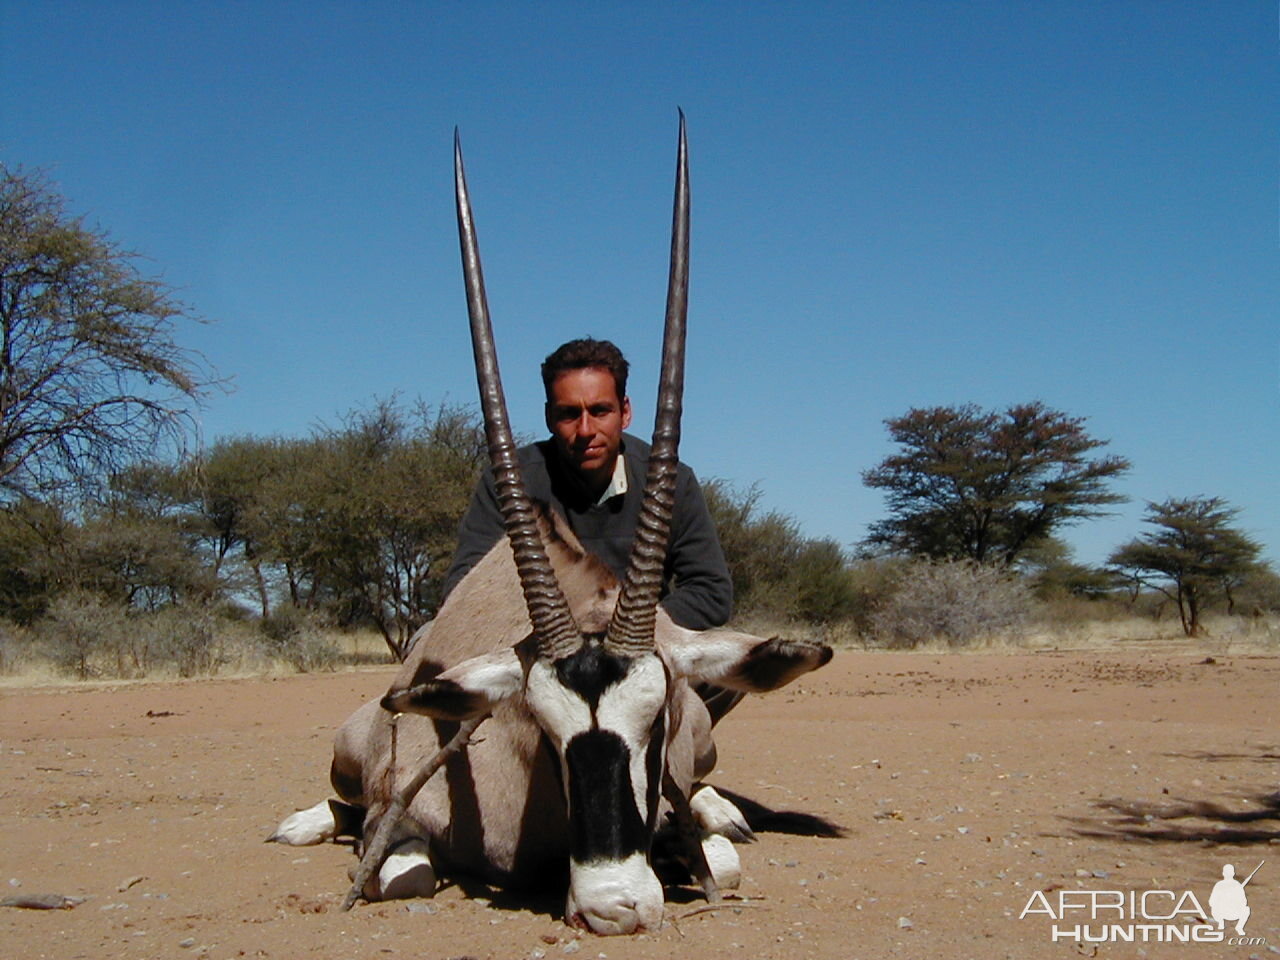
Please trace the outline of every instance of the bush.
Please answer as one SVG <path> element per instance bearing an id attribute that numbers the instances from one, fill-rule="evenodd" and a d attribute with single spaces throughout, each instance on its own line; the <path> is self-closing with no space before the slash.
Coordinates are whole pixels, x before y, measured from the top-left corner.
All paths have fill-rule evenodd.
<path id="1" fill-rule="evenodd" d="M 271 616 L 263 618 L 260 624 L 265 650 L 270 656 L 289 664 L 301 673 L 335 669 L 340 656 L 340 650 L 328 631 L 328 625 L 323 615 L 293 607 L 284 607 Z"/>
<path id="2" fill-rule="evenodd" d="M 1038 585 L 1033 583 L 1030 587 L 1037 598 L 1037 620 L 1047 625 L 1076 629 L 1093 624 L 1113 623 L 1133 619 L 1136 614 L 1133 603 L 1126 597 L 1116 595 L 1098 598 L 1085 597 L 1079 595 L 1056 593 L 1048 597 L 1041 595 Z"/>
<path id="3" fill-rule="evenodd" d="M 950 647 L 966 646 L 977 640 L 1005 635 L 1024 626 L 1030 618 L 1033 605 L 1028 587 L 1004 570 L 967 561 L 917 562 L 908 565 L 897 580 L 893 590 L 870 616 L 871 633 L 881 642 L 894 648 L 913 648 L 934 639 L 945 641 Z"/>
<path id="4" fill-rule="evenodd" d="M 722 480 L 711 479 L 703 486 L 709 510 L 715 523 L 733 583 L 736 615 L 815 625 L 830 624 L 847 618 L 857 610 L 857 598 L 851 584 L 846 556 L 835 540 L 805 538 L 794 518 L 776 511 L 760 513 L 757 508 L 762 494 L 755 485 L 742 492 Z"/>
<path id="5" fill-rule="evenodd" d="M 138 642 L 147 650 L 150 666 L 171 669 L 184 678 L 213 675 L 233 660 L 224 630 L 216 615 L 206 607 L 177 605 L 134 618 L 138 626 Z"/>
<path id="6" fill-rule="evenodd" d="M 160 673 L 175 673 L 180 677 L 211 676 L 235 659 L 229 641 L 233 638 L 214 611 L 201 605 L 175 605 L 153 612 L 132 612 L 93 593 L 78 591 L 62 595 L 52 603 L 48 615 L 34 627 L 40 653 L 61 672 L 82 680 L 97 678 L 134 679 Z"/>
<path id="7" fill-rule="evenodd" d="M 19 661 L 21 657 L 18 635 L 21 628 L 10 622 L 0 620 L 0 675 L 9 675 L 17 671 Z"/>
<path id="8" fill-rule="evenodd" d="M 849 570 L 849 588 L 853 596 L 852 610 L 849 619 L 855 632 L 863 638 L 873 637 L 875 631 L 873 615 L 885 605 L 896 591 L 899 583 L 913 565 L 914 561 L 898 557 L 864 557 L 853 562 Z"/>
<path id="9" fill-rule="evenodd" d="M 50 606 L 47 617 L 36 624 L 41 650 L 59 671 L 82 680 L 104 675 L 121 676 L 122 653 L 126 650 L 130 637 L 123 608 L 105 602 L 100 596 L 85 591 L 72 591 L 56 598 Z M 110 669 L 114 660 L 115 670 Z"/>

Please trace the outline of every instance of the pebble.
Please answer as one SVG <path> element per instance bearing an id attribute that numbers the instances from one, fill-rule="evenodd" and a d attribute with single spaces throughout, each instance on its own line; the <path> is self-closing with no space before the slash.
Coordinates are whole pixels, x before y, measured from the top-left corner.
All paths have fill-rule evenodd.
<path id="1" fill-rule="evenodd" d="M 903 916 L 898 918 L 897 925 L 899 929 L 913 929 L 913 922 L 909 917 Z"/>
<path id="2" fill-rule="evenodd" d="M 189 937 L 179 942 L 178 946 L 181 948 L 188 949 L 195 945 L 195 938 Z"/>
<path id="3" fill-rule="evenodd" d="M 562 952 L 566 954 L 576 953 L 581 947 L 580 941 L 576 940 L 572 940 L 564 945 Z"/>

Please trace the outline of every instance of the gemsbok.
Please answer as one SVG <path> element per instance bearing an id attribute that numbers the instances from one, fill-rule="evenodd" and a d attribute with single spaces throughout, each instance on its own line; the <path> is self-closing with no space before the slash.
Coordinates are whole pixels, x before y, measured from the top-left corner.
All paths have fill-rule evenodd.
<path id="1" fill-rule="evenodd" d="M 685 122 L 681 113 L 668 294 L 657 412 L 640 524 L 623 581 L 581 547 L 564 520 L 531 501 L 524 491 L 502 392 L 460 147 L 455 133 L 455 182 L 458 222 L 475 360 L 488 445 L 507 534 L 448 596 L 424 641 L 416 644 L 386 696 L 355 711 L 337 734 L 331 777 L 338 795 L 364 812 L 364 855 L 349 900 L 432 894 L 438 875 L 469 875 L 503 887 L 540 887 L 568 880 L 565 921 L 601 934 L 623 934 L 661 926 L 665 893 L 653 866 L 653 837 L 671 818 L 693 874 L 708 893 L 736 884 L 738 860 L 726 837 L 744 839 L 750 830 L 736 808 L 700 782 L 716 763 L 710 715 L 693 686 L 704 682 L 744 693 L 769 691 L 827 663 L 833 654 L 826 644 L 754 637 L 728 629 L 691 631 L 675 624 L 658 605 L 671 516 L 681 418 L 689 246 L 689 190 Z M 272 839 L 295 843 L 317 842 L 335 834 L 331 803 L 288 817 Z"/>

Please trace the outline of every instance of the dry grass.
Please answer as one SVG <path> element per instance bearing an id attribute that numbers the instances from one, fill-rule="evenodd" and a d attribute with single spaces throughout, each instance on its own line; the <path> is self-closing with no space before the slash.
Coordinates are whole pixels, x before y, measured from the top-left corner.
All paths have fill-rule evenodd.
<path id="1" fill-rule="evenodd" d="M 215 639 L 217 655 L 210 658 L 211 668 L 194 673 L 185 672 L 174 662 L 153 663 L 146 670 L 114 671 L 106 661 L 115 659 L 113 655 L 88 658 L 94 669 L 81 674 L 49 654 L 47 638 L 33 631 L 4 624 L 0 636 L 0 689 L 15 689 L 72 683 L 99 686 L 214 676 L 225 678 L 292 675 L 296 673 L 384 666 L 394 661 L 381 635 L 374 630 L 348 631 L 326 630 L 308 638 L 308 643 L 319 652 L 315 657 L 299 657 L 296 650 L 279 650 L 264 642 L 250 623 L 225 623 Z"/>
<path id="2" fill-rule="evenodd" d="M 1134 617 L 1087 621 L 1042 621 L 1024 638 L 1020 646 L 1025 649 L 1091 650 L 1106 647 L 1124 649 L 1172 645 L 1184 651 L 1201 650 L 1212 653 L 1276 652 L 1280 647 L 1280 618 L 1274 615 L 1256 618 L 1217 616 L 1205 617 L 1203 635 L 1193 638 L 1186 638 L 1177 620 L 1154 620 L 1142 617 Z"/>
<path id="3" fill-rule="evenodd" d="M 1116 609 L 1088 603 L 1065 617 L 1063 608 L 1042 607 L 1034 623 L 1015 633 L 980 637 L 960 648 L 939 639 L 926 640 L 907 652 L 934 655 L 942 653 L 1015 653 L 1047 650 L 1072 651 L 1138 650 L 1216 655 L 1280 652 L 1280 616 L 1252 617 L 1208 616 L 1205 636 L 1185 638 L 1176 619 L 1117 614 Z M 180 679 L 179 670 L 165 665 L 131 677 L 93 676 L 78 682 L 42 652 L 32 632 L 6 625 L 0 633 L 0 689 L 18 689 L 74 683 L 88 687 Z M 215 669 L 201 675 L 228 678 L 293 675 L 299 672 L 296 659 L 272 655 L 259 644 L 247 641 L 248 624 L 240 624 L 231 637 L 220 637 L 221 660 Z M 736 628 L 765 637 L 780 636 L 821 640 L 843 650 L 880 650 L 850 620 L 819 626 L 765 617 L 746 617 L 734 623 Z M 334 654 L 320 670 L 345 670 L 382 667 L 395 662 L 380 634 L 373 630 L 347 631 L 329 630 L 321 638 Z M 1094 619 L 1078 615 L 1085 610 L 1102 614 Z"/>

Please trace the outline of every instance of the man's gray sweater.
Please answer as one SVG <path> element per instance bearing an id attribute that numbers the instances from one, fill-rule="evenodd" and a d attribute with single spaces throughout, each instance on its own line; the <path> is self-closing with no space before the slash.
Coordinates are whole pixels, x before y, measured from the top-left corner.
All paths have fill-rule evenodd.
<path id="1" fill-rule="evenodd" d="M 624 433 L 622 446 L 628 490 L 600 504 L 589 502 L 567 474 L 550 439 L 519 448 L 518 455 L 528 496 L 553 508 L 564 517 L 585 548 L 605 562 L 620 579 L 624 576 L 639 518 L 650 450 L 649 444 Z M 726 623 L 732 611 L 732 584 L 722 549 L 700 487 L 691 469 L 679 463 L 673 515 L 666 564 L 667 591 L 660 602 L 675 622 L 690 629 L 704 629 Z M 497 502 L 492 471 L 486 470 L 459 528 L 459 543 L 445 583 L 445 596 L 505 533 Z"/>

